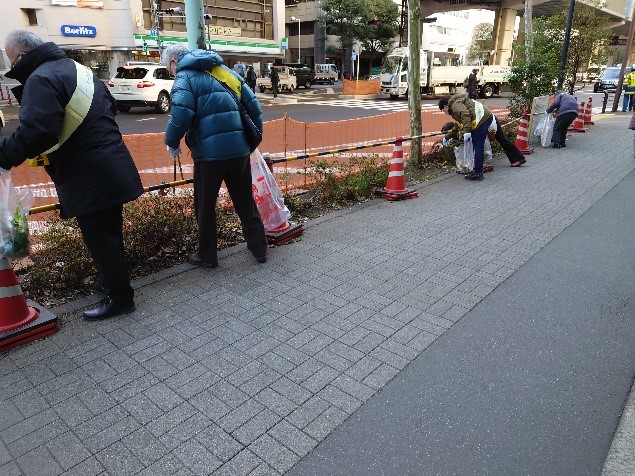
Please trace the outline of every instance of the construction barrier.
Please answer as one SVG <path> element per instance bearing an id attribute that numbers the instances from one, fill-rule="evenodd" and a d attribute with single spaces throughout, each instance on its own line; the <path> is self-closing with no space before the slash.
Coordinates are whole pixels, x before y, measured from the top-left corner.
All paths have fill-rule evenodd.
<path id="1" fill-rule="evenodd" d="M 405 183 L 404 169 L 405 165 L 403 157 L 402 138 L 397 138 L 394 146 L 392 160 L 391 158 L 389 173 L 385 187 L 376 191 L 376 195 L 391 201 L 409 199 L 418 197 L 418 193 L 407 189 Z"/>
<path id="2" fill-rule="evenodd" d="M 529 132 L 529 117 L 527 114 L 523 114 L 521 118 L 520 123 L 518 129 L 517 136 L 515 140 L 515 144 L 522 154 L 529 155 L 533 152 L 533 148 L 530 147 L 528 142 L 529 138 L 528 136 Z"/>
<path id="3" fill-rule="evenodd" d="M 28 305 L 12 266 L 7 258 L 0 258 L 0 352 L 4 351 L 51 334 L 58 330 L 57 318 L 47 311 Z"/>
<path id="4" fill-rule="evenodd" d="M 587 125 L 593 125 L 594 123 L 592 120 L 592 98 L 593 97 L 589 96 L 585 109 L 584 124 Z"/>
<path id="5" fill-rule="evenodd" d="M 585 103 L 581 101 L 580 106 L 579 113 L 575 119 L 572 125 L 568 130 L 569 131 L 579 133 L 586 133 L 587 129 L 584 126 L 585 122 L 584 119 L 584 115 Z"/>

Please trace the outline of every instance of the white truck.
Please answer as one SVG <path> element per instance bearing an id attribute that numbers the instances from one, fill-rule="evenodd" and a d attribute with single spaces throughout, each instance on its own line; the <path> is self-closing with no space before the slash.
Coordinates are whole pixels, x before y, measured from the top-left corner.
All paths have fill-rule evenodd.
<path id="1" fill-rule="evenodd" d="M 288 67 L 279 65 L 273 65 L 278 71 L 279 79 L 278 90 L 292 92 L 297 88 L 296 76 L 291 73 Z M 256 86 L 263 94 L 267 89 L 272 89 L 270 77 L 264 77 L 262 78 L 257 78 Z"/>
<path id="2" fill-rule="evenodd" d="M 339 73 L 335 64 L 314 64 L 315 80 L 314 78 L 315 83 L 327 83 L 332 84 L 339 79 Z"/>
<path id="3" fill-rule="evenodd" d="M 487 98 L 500 93 L 501 86 L 508 81 L 508 76 L 511 72 L 511 68 L 506 66 L 476 66 L 472 65 L 462 66 L 442 66 L 435 63 L 434 52 L 420 49 L 420 92 L 428 94 L 453 94 L 463 89 L 464 81 L 475 68 L 479 69 L 478 78 L 478 93 L 480 97 Z M 385 57 L 380 76 L 381 86 L 381 92 L 387 94 L 393 99 L 407 94 L 408 47 L 400 47 L 395 49 Z"/>

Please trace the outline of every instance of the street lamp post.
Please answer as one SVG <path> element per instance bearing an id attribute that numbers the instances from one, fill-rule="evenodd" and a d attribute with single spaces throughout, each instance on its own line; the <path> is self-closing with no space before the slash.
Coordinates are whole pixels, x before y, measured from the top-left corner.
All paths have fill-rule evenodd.
<path id="1" fill-rule="evenodd" d="M 301 36 L 300 25 L 301 19 L 297 18 L 293 15 L 291 18 L 292 21 L 297 21 L 298 23 L 298 63 L 301 63 Z"/>

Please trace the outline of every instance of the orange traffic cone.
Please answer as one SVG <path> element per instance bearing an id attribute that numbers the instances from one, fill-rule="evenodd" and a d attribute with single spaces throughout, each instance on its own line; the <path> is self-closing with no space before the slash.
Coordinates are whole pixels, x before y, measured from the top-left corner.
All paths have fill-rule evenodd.
<path id="1" fill-rule="evenodd" d="M 375 194 L 391 201 L 409 199 L 414 198 L 418 196 L 418 192 L 409 190 L 405 187 L 403 150 L 401 138 L 397 138 L 394 146 L 392 158 L 390 164 L 389 175 L 385 187 L 381 189 L 376 190 Z"/>
<path id="2" fill-rule="evenodd" d="M 593 125 L 594 123 L 592 120 L 592 98 L 590 95 L 586 104 L 585 110 L 584 125 L 588 124 Z"/>
<path id="3" fill-rule="evenodd" d="M 39 309 L 29 306 L 19 284 L 18 280 L 8 259 L 1 257 L 0 262 L 0 351 L 4 351 L 35 339 L 54 333 L 57 329 L 57 319 L 51 314 L 47 312 L 43 313 Z"/>
<path id="4" fill-rule="evenodd" d="M 529 117 L 525 112 L 521 118 L 518 129 L 517 136 L 515 140 L 515 144 L 522 154 L 529 155 L 533 152 L 533 148 L 529 147 L 528 141 L 529 121 Z"/>
<path id="5" fill-rule="evenodd" d="M 577 116 L 573 123 L 572 127 L 568 129 L 569 131 L 574 132 L 583 133 L 587 132 L 587 130 L 584 126 L 584 112 L 583 112 Z M 585 106 L 584 102 L 580 103 L 580 111 L 584 111 Z"/>
<path id="6" fill-rule="evenodd" d="M 8 259 L 2 258 L 0 261 L 0 332 L 8 332 L 24 326 L 35 320 L 39 315 L 39 311 L 33 308 L 28 307 L 15 273 Z"/>

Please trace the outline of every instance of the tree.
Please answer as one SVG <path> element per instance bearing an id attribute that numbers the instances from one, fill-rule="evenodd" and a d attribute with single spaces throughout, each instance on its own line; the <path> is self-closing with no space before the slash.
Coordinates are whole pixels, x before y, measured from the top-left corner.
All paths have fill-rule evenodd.
<path id="1" fill-rule="evenodd" d="M 479 23 L 473 28 L 472 39 L 467 52 L 466 59 L 468 63 L 484 64 L 487 61 L 489 61 L 490 53 L 493 43 L 493 25 L 489 23 Z"/>
<path id="2" fill-rule="evenodd" d="M 322 0 L 322 15 L 318 20 L 319 24 L 328 29 L 329 33 L 338 35 L 341 49 L 343 68 L 353 71 L 344 65 L 350 65 L 350 52 L 355 42 L 359 41 L 365 50 L 369 53 L 371 65 L 378 52 L 387 50 L 392 46 L 393 40 L 398 32 L 398 6 L 391 0 Z"/>
<path id="3" fill-rule="evenodd" d="M 365 20 L 361 26 L 358 37 L 365 51 L 367 51 L 370 57 L 369 68 L 368 74 L 370 75 L 373 61 L 379 52 L 390 50 L 394 43 L 394 39 L 398 33 L 399 27 L 399 11 L 397 5 L 391 0 L 366 0 L 365 16 Z"/>
<path id="4" fill-rule="evenodd" d="M 559 75 L 561 50 L 565 33 L 568 2 L 564 2 L 560 10 L 551 17 L 534 18 L 531 52 L 527 52 L 527 46 L 519 43 L 514 46 L 514 62 L 510 79 L 510 84 L 513 94 L 510 100 L 510 111 L 517 116 L 530 109 L 533 98 L 553 93 Z M 610 34 L 606 20 L 600 17 L 597 9 L 578 2 L 575 7 L 567 61 L 565 68 L 565 86 L 571 94 L 574 90 L 577 73 L 587 68 L 589 64 L 600 63 L 602 58 L 606 55 Z"/>
<path id="5" fill-rule="evenodd" d="M 351 71 L 350 60 L 350 52 L 356 39 L 360 37 L 363 23 L 367 19 L 365 10 L 367 6 L 366 0 L 322 0 L 322 14 L 318 21 L 320 25 L 326 28 L 330 34 L 334 34 L 339 36 L 339 40 L 342 51 L 342 68 Z"/>

